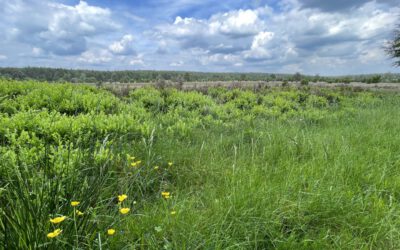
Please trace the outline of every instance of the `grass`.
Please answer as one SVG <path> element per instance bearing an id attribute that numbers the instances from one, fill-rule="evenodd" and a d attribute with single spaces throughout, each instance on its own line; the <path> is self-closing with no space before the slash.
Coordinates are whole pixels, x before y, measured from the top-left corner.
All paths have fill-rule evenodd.
<path id="1" fill-rule="evenodd" d="M 399 125 L 399 121 L 388 120 L 399 111 L 391 109 L 384 111 L 379 107 L 378 109 L 364 110 L 354 117 L 327 121 L 324 125 L 313 126 L 296 123 L 288 125 L 275 122 L 267 123 L 261 128 L 256 128 L 254 137 L 247 138 L 241 129 L 219 133 L 204 134 L 194 142 L 174 142 L 175 147 L 167 151 L 175 159 L 180 159 L 176 173 L 178 177 L 179 196 L 176 206 L 179 213 L 170 226 L 170 219 L 162 220 L 169 215 L 159 211 L 160 204 L 150 206 L 142 216 L 131 224 L 139 238 L 144 229 L 150 233 L 153 225 L 165 224 L 169 231 L 164 239 L 173 248 L 206 249 L 210 248 L 225 249 L 237 248 L 260 249 L 270 248 L 287 249 L 312 248 L 377 249 L 394 249 L 399 247 L 399 227 L 397 196 L 399 156 L 398 134 L 394 132 Z M 155 241 L 148 241 L 148 246 L 154 246 Z M 367 121 L 377 121 L 372 125 Z"/>
<path id="2" fill-rule="evenodd" d="M 227 92 L 224 98 L 239 95 L 233 102 L 243 108 L 232 111 L 232 103 L 222 103 L 218 96 L 212 95 L 217 105 L 209 110 L 214 116 L 212 124 L 194 109 L 203 110 L 200 104 L 213 105 L 208 98 L 181 92 L 177 93 L 161 92 L 162 102 L 150 102 L 156 98 L 145 97 L 143 102 L 149 112 L 139 115 L 140 105 L 135 101 L 131 104 L 136 108 L 131 112 L 130 101 L 122 99 L 118 104 L 123 112 L 134 116 L 137 123 L 148 126 L 139 135 L 121 120 L 110 120 L 128 128 L 127 132 L 115 132 L 115 128 L 82 126 L 87 135 L 74 132 L 55 142 L 56 134 L 50 142 L 38 132 L 39 125 L 32 126 L 24 132 L 16 130 L 2 134 L 0 177 L 0 240 L 4 249 L 17 248 L 32 248 L 66 249 L 70 248 L 121 249 L 400 249 L 400 171 L 400 135 L 398 131 L 400 124 L 400 95 L 392 93 L 354 93 L 333 91 L 330 96 L 340 96 L 340 105 L 323 106 L 316 111 L 307 106 L 305 112 L 318 114 L 318 119 L 299 112 L 281 119 L 295 103 L 287 103 L 281 98 L 294 93 L 302 99 L 308 90 L 278 94 L 286 90 L 258 93 L 256 99 L 248 92 Z M 269 104 L 271 95 L 278 95 L 276 103 L 283 106 L 280 116 L 265 117 L 249 107 L 260 105 L 246 102 L 266 98 Z M 48 219 L 60 215 L 69 217 L 58 226 L 64 231 L 55 239 L 48 239 L 45 235 L 55 229 Z M 86 214 L 82 217 L 73 216 L 72 200 L 82 201 L 78 208 Z M 226 105 L 232 116 L 214 115 L 213 111 Z M 177 123 L 175 117 L 184 117 L 184 127 L 167 127 Z M 116 196 L 123 193 L 129 198 L 118 206 Z M 121 215 L 118 210 L 121 206 L 132 208 L 128 215 Z M 136 167 L 130 167 L 132 161 L 127 154 L 142 162 Z M 171 199 L 163 199 L 160 192 L 171 192 Z M 106 232 L 110 228 L 117 230 L 114 236 L 108 236 Z M 173 103 L 159 108 L 163 101 Z M 104 116 L 90 114 L 99 120 Z M 70 119 L 81 119 L 76 114 Z M 13 112 L 24 112 L 15 108 Z"/>

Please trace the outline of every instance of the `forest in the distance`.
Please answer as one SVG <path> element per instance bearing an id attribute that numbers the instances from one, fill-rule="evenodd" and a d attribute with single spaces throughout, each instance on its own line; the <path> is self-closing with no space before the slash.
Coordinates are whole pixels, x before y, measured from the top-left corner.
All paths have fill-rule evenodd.
<path id="1" fill-rule="evenodd" d="M 331 83 L 347 83 L 352 82 L 375 83 L 385 82 L 386 83 L 400 83 L 400 74 L 387 73 L 383 74 L 354 75 L 346 76 L 335 76 L 303 75 L 299 73 L 291 74 L 257 73 L 218 73 L 196 72 L 172 71 L 131 70 L 119 71 L 106 71 L 82 70 L 55 68 L 33 67 L 18 68 L 10 67 L 5 68 L 0 68 L 0 78 L 16 80 L 34 80 L 52 82 L 90 83 L 140 83 L 166 81 L 179 82 L 196 82 L 219 81 L 302 81 L 317 82 L 321 81 Z"/>

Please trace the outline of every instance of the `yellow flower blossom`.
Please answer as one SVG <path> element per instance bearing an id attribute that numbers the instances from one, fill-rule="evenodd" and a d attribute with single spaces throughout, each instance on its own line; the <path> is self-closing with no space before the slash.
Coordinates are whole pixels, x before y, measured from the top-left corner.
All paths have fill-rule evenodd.
<path id="1" fill-rule="evenodd" d="M 50 219 L 50 222 L 54 224 L 56 224 L 60 223 L 66 219 L 66 216 L 60 216 L 62 217 L 57 217 L 53 219 Z"/>
<path id="2" fill-rule="evenodd" d="M 159 168 L 159 166 L 155 166 L 154 169 L 154 170 L 158 170 Z"/>
<path id="3" fill-rule="evenodd" d="M 121 214 L 127 214 L 130 210 L 130 208 L 121 208 L 120 211 Z"/>
<path id="4" fill-rule="evenodd" d="M 118 200 L 120 203 L 124 201 L 124 200 L 128 198 L 129 197 L 125 194 L 121 194 L 123 195 L 118 195 Z"/>
<path id="5" fill-rule="evenodd" d="M 171 198 L 170 192 L 162 192 L 161 194 L 163 198 L 167 199 Z"/>
<path id="6" fill-rule="evenodd" d="M 174 164 L 172 162 L 168 162 L 168 166 L 170 167 Z"/>
<path id="7" fill-rule="evenodd" d="M 116 229 L 108 229 L 107 232 L 108 235 L 110 236 L 114 235 L 116 231 L 114 230 Z"/>
<path id="8" fill-rule="evenodd" d="M 176 211 L 171 211 L 170 213 L 171 215 L 175 215 L 176 213 Z"/>
<path id="9" fill-rule="evenodd" d="M 83 216 L 84 214 L 84 213 L 78 210 L 76 210 L 76 214 L 79 216 Z"/>
<path id="10" fill-rule="evenodd" d="M 142 162 L 140 161 L 135 161 L 137 162 L 132 162 L 131 165 L 132 167 L 136 167 Z"/>
<path id="11" fill-rule="evenodd" d="M 72 201 L 71 204 L 72 207 L 78 206 L 80 203 L 79 201 Z"/>
<path id="12" fill-rule="evenodd" d="M 134 161 L 135 157 L 133 156 L 131 156 L 128 154 L 126 155 L 128 160 Z"/>
<path id="13" fill-rule="evenodd" d="M 62 230 L 58 229 L 54 230 L 54 231 L 47 234 L 47 237 L 50 238 L 54 238 L 61 234 Z"/>

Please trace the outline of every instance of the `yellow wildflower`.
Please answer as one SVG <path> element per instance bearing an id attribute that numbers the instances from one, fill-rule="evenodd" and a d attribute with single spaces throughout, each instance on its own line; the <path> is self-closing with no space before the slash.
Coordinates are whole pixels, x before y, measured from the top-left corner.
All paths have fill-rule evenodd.
<path id="1" fill-rule="evenodd" d="M 164 197 L 163 198 L 167 199 L 171 198 L 170 192 L 163 192 L 160 194 Z"/>
<path id="2" fill-rule="evenodd" d="M 136 167 L 142 162 L 140 161 L 135 161 L 137 162 L 132 162 L 131 165 L 132 167 Z"/>
<path id="3" fill-rule="evenodd" d="M 76 214 L 79 216 L 83 216 L 84 214 L 84 213 L 78 210 L 76 210 Z"/>
<path id="4" fill-rule="evenodd" d="M 108 235 L 110 236 L 114 235 L 116 231 L 114 230 L 116 229 L 108 229 L 107 232 Z"/>
<path id="5" fill-rule="evenodd" d="M 158 170 L 159 168 L 159 166 L 155 166 L 154 169 L 154 170 Z"/>
<path id="6" fill-rule="evenodd" d="M 172 212 L 169 214 L 174 215 L 176 214 L 176 211 L 170 211 Z"/>
<path id="7" fill-rule="evenodd" d="M 80 203 L 79 201 L 72 201 L 71 204 L 72 207 L 78 206 Z"/>
<path id="8" fill-rule="evenodd" d="M 124 200 L 128 198 L 129 197 L 125 194 L 121 194 L 123 195 L 118 195 L 118 200 L 120 203 L 124 201 Z"/>
<path id="9" fill-rule="evenodd" d="M 135 157 L 133 156 L 131 156 L 128 154 L 126 155 L 128 160 L 134 161 Z"/>
<path id="10" fill-rule="evenodd" d="M 54 224 L 56 224 L 60 223 L 66 219 L 66 216 L 60 216 L 62 217 L 57 217 L 53 219 L 50 219 L 50 222 Z"/>
<path id="11" fill-rule="evenodd" d="M 47 234 L 47 237 L 50 238 L 54 238 L 58 236 L 60 233 L 61 235 L 62 230 L 58 229 L 54 230 L 54 231 Z"/>
<path id="12" fill-rule="evenodd" d="M 168 162 L 168 166 L 170 167 L 174 164 L 172 162 Z"/>
<path id="13" fill-rule="evenodd" d="M 121 208 L 120 211 L 121 214 L 127 214 L 130 210 L 130 208 Z"/>

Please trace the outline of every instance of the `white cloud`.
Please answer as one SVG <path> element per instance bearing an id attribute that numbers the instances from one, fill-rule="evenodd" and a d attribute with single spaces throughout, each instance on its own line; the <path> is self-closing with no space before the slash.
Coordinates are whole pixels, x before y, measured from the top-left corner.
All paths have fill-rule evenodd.
<path id="1" fill-rule="evenodd" d="M 194 54 L 192 58 L 197 58 L 200 64 L 209 68 L 230 65 L 243 65 L 248 69 L 270 71 L 286 69 L 291 70 L 310 69 L 310 65 L 322 67 L 311 62 L 329 62 L 335 64 L 346 74 L 355 62 L 361 63 L 375 59 L 382 62 L 386 59 L 382 48 L 384 39 L 388 37 L 395 25 L 400 8 L 385 8 L 373 1 L 362 5 L 349 12 L 326 12 L 316 9 L 304 9 L 297 0 L 287 0 L 281 3 L 284 11 L 278 12 L 266 7 L 248 10 L 238 10 L 214 14 L 208 19 L 185 18 L 177 17 L 173 23 L 166 25 L 159 26 L 155 35 L 159 40 L 167 41 L 170 51 L 181 51 L 180 55 L 189 58 L 194 48 L 201 52 L 200 56 Z"/>
<path id="2" fill-rule="evenodd" d="M 39 56 L 43 53 L 42 49 L 37 47 L 33 47 L 32 50 L 32 55 L 35 56 Z"/>
<path id="3" fill-rule="evenodd" d="M 78 60 L 81 62 L 87 63 L 90 64 L 102 64 L 110 62 L 113 58 L 111 53 L 107 50 L 101 49 L 103 50 L 92 50 L 84 52 L 79 58 Z"/>
<path id="4" fill-rule="evenodd" d="M 243 10 L 241 9 L 237 11 L 233 11 L 221 14 L 217 14 L 211 17 L 208 23 L 210 31 L 213 33 L 219 33 L 224 34 L 230 36 L 247 36 L 256 34 L 258 31 L 264 27 L 264 22 L 259 18 L 259 14 L 257 10 Z"/>
<path id="5" fill-rule="evenodd" d="M 185 64 L 184 63 L 183 61 L 176 61 L 178 62 L 174 62 L 170 63 L 170 66 L 175 67 L 179 67 Z"/>
<path id="6" fill-rule="evenodd" d="M 130 59 L 129 64 L 134 66 L 139 65 L 144 66 L 145 64 L 143 60 L 139 58 L 136 58 L 131 60 Z"/>
<path id="7" fill-rule="evenodd" d="M 4 60 L 8 59 L 8 57 L 4 55 L 0 54 L 0 60 Z"/>
<path id="8" fill-rule="evenodd" d="M 273 32 L 261 31 L 255 36 L 254 37 L 249 51 L 244 52 L 244 57 L 248 59 L 250 58 L 257 59 L 266 59 L 271 57 L 272 55 L 271 51 L 273 50 L 272 46 L 268 46 L 271 41 L 272 41 L 274 37 L 274 33 Z"/>
<path id="9" fill-rule="evenodd" d="M 87 49 L 87 40 L 96 36 L 110 32 L 119 27 L 112 19 L 110 10 L 103 8 L 90 5 L 83 1 L 74 6 L 65 5 L 46 0 L 41 1 L 37 0 L 32 0 L 27 3 L 22 0 L 3 0 L 4 14 L 0 18 L 1 22 L 9 23 L 10 29 L 7 31 L 9 39 L 15 42 L 32 45 L 45 51 L 58 55 L 77 55 L 83 52 Z"/>
<path id="10" fill-rule="evenodd" d="M 135 54 L 135 51 L 133 47 L 133 41 L 134 39 L 132 35 L 124 35 L 120 41 L 113 42 L 109 47 L 109 50 L 113 53 L 119 55 L 124 55 Z"/>
<path id="11" fill-rule="evenodd" d="M 268 42 L 272 40 L 274 36 L 274 33 L 272 32 L 268 32 L 264 31 L 266 32 L 259 32 L 254 38 L 251 46 L 252 47 L 250 48 L 255 50 L 261 48 L 266 45 L 268 44 Z"/>
<path id="12" fill-rule="evenodd" d="M 265 13 L 267 8 L 260 8 L 253 10 L 244 10 L 240 9 L 224 13 L 218 13 L 213 15 L 208 19 L 184 18 L 177 16 L 174 22 L 170 24 L 158 26 L 155 35 L 160 40 L 169 41 L 173 40 L 177 41 L 184 48 L 197 48 L 214 49 L 218 50 L 228 48 L 229 51 L 238 49 L 242 50 L 244 46 L 243 45 L 251 42 L 252 36 L 265 29 L 265 22 L 260 19 L 260 15 Z M 220 48 L 222 44 L 224 48 Z"/>
<path id="13" fill-rule="evenodd" d="M 214 55 L 209 55 L 201 57 L 200 60 L 201 64 L 204 65 L 228 65 L 235 66 L 240 65 L 242 64 L 240 56 L 233 55 L 229 54 L 212 54 Z"/>

